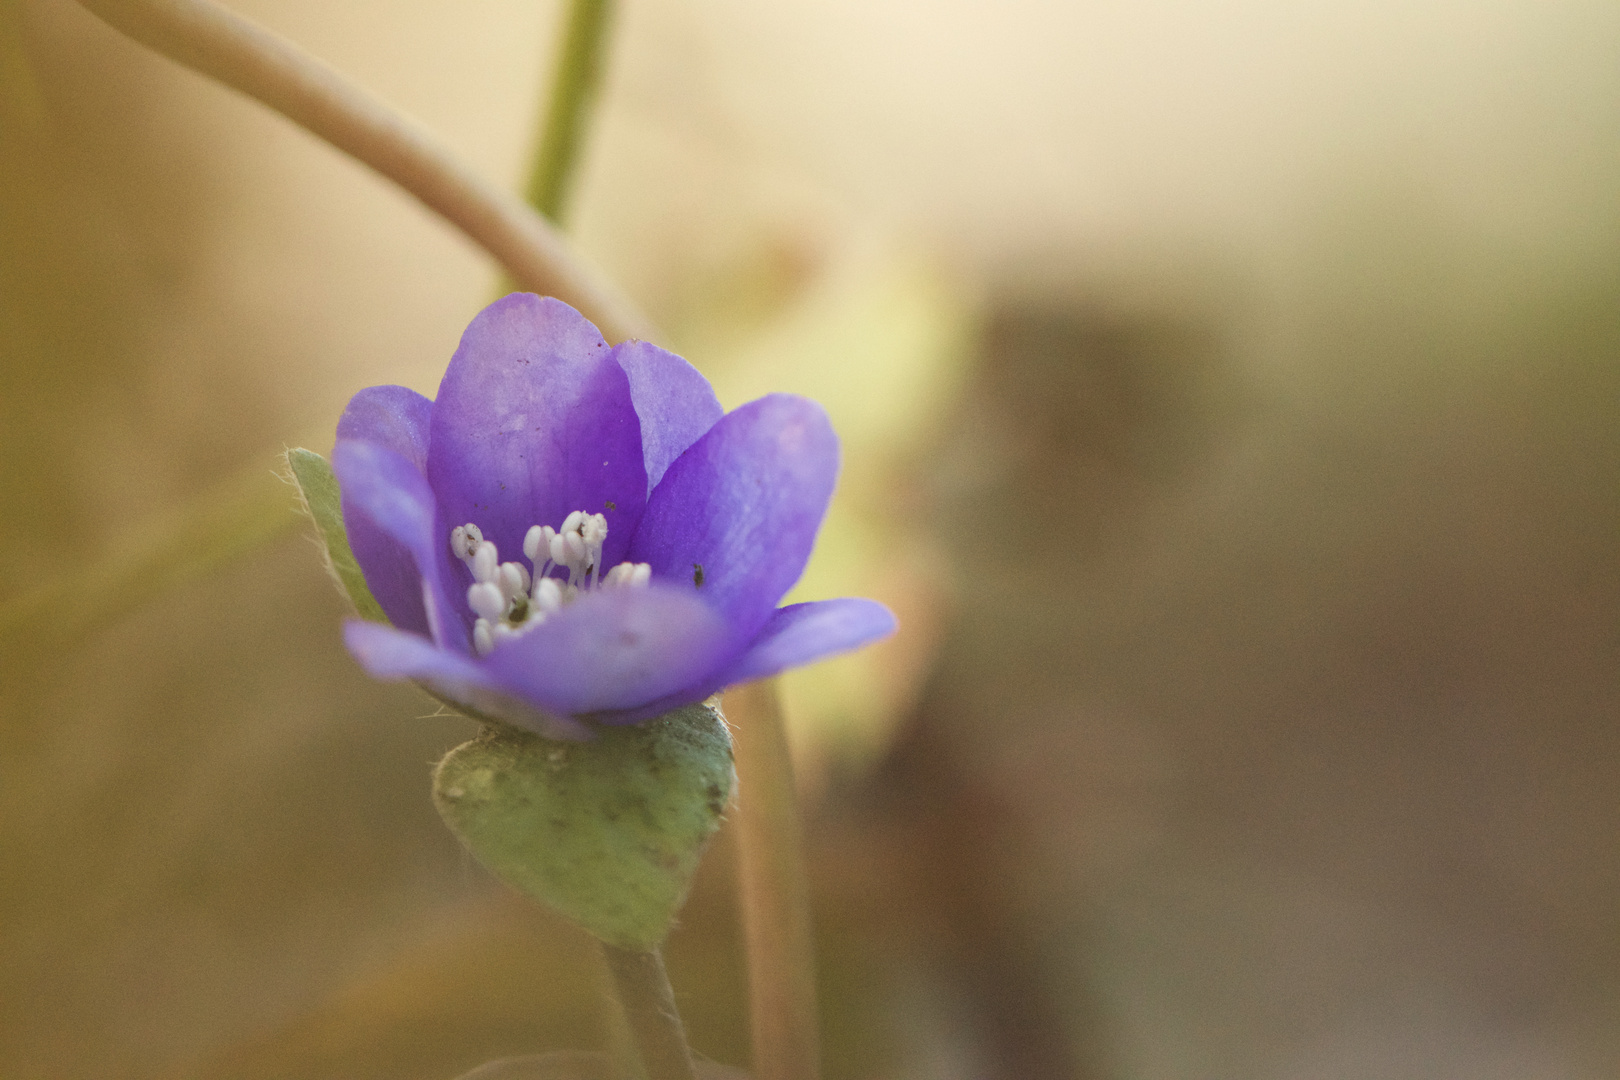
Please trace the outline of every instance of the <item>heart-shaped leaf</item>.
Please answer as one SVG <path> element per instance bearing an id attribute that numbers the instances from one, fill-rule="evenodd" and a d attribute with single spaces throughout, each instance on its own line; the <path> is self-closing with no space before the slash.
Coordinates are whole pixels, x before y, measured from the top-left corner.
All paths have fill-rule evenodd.
<path id="1" fill-rule="evenodd" d="M 594 740 L 562 743 L 510 728 L 490 726 L 480 737 L 453 750 L 436 769 L 433 791 L 438 811 L 479 862 L 508 883 L 563 914 L 603 940 L 626 949 L 650 949 L 664 939 L 684 898 L 704 847 L 718 827 L 735 785 L 730 736 L 720 712 L 710 704 L 690 705 L 637 726 L 598 728 Z"/>

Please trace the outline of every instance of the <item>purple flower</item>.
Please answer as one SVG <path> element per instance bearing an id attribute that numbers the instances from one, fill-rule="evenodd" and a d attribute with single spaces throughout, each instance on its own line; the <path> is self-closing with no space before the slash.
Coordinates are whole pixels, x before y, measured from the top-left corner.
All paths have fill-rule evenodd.
<path id="1" fill-rule="evenodd" d="M 869 643 L 894 631 L 893 615 L 874 601 L 849 598 L 776 607 L 802 573 L 835 483 L 839 446 L 823 409 L 804 397 L 771 394 L 725 415 L 706 380 L 682 358 L 635 340 L 610 348 L 589 322 L 561 301 L 516 293 L 486 308 L 468 326 L 433 402 L 400 386 L 370 387 L 354 396 L 339 423 L 333 459 L 349 542 L 368 586 L 393 626 L 353 619 L 345 626 L 345 643 L 364 667 L 378 679 L 413 679 L 465 709 L 554 736 L 584 736 L 578 717 L 611 724 L 636 722 L 705 698 L 718 690 Z"/>

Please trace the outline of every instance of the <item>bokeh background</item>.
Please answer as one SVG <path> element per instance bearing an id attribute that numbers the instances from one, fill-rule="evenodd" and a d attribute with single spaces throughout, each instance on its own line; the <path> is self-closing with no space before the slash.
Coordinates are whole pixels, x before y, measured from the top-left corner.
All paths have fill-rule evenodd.
<path id="1" fill-rule="evenodd" d="M 823 398 L 846 440 L 846 476 L 801 597 L 873 594 L 901 613 L 897 639 L 788 679 L 787 702 L 809 819 L 830 1080 L 1360 1080 L 1594 1080 L 1620 1073 L 1620 6 L 1602 0 L 1380 1 L 623 0 L 570 228 L 734 405 L 774 388 Z M 67 0 L 0 0 L 0 545 L 0 1077 L 446 1079 L 498 1055 L 603 1044 L 595 960 L 580 934 L 493 885 L 437 822 L 426 795 L 429 764 L 471 731 L 409 688 L 370 683 L 340 648 L 341 606 L 274 470 L 285 445 L 326 449 L 341 405 L 360 386 L 397 381 L 431 394 L 464 324 L 499 286 L 482 254 L 385 183 L 258 107 L 124 41 Z M 551 0 L 245 0 L 232 6 L 293 38 L 428 125 L 485 173 L 517 188 L 533 147 L 561 11 Z M 720 834 L 668 953 L 697 1049 L 733 1064 L 748 1054 L 729 836 Z"/>

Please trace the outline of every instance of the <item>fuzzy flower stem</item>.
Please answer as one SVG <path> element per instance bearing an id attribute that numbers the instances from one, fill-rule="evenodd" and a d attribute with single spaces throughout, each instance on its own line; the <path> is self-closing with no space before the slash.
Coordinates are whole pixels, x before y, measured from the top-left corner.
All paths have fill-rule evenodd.
<path id="1" fill-rule="evenodd" d="M 682 1023 L 677 1011 L 661 955 L 657 950 L 645 951 L 622 948 L 604 943 L 602 949 L 646 1080 L 694 1080 L 694 1066 Z"/>
<path id="2" fill-rule="evenodd" d="M 775 679 L 755 682 L 728 692 L 725 703 L 731 715 L 739 793 L 735 816 L 739 854 L 740 889 L 747 957 L 754 1075 L 758 1080 L 816 1080 L 819 1076 L 819 1044 L 811 921 L 793 774 Z"/>
<path id="3" fill-rule="evenodd" d="M 326 65 L 302 52 L 294 44 L 207 0 L 79 0 L 83 6 L 124 34 L 177 62 L 209 76 L 257 100 L 395 182 L 486 250 L 524 288 L 563 299 L 587 315 L 610 341 L 654 336 L 646 320 L 610 285 L 573 253 L 565 241 L 520 199 L 484 181 L 422 130 Z"/>
<path id="4" fill-rule="evenodd" d="M 571 0 L 556 64 L 543 133 L 530 176 L 527 193 L 528 203 L 553 223 L 563 222 L 586 131 L 590 108 L 600 84 L 613 5 L 611 0 Z"/>

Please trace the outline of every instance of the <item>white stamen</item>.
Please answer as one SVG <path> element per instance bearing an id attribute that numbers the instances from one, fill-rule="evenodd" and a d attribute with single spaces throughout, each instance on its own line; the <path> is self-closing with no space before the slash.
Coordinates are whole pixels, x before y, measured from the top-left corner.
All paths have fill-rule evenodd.
<path id="1" fill-rule="evenodd" d="M 592 584 L 595 584 L 600 575 L 602 550 L 607 534 L 607 527 L 604 515 L 596 514 L 587 517 L 581 524 L 581 534 L 585 547 L 585 552 L 592 577 Z"/>
<path id="2" fill-rule="evenodd" d="M 650 583 L 650 564 L 623 562 L 608 570 L 601 565 L 608 528 L 605 515 L 576 511 L 567 515 L 560 530 L 538 524 L 526 531 L 522 547 L 534 571 L 517 562 L 500 563 L 497 549 L 472 522 L 453 528 L 450 538 L 452 552 L 467 565 L 474 580 L 467 593 L 469 607 L 477 617 L 473 629 L 473 646 L 479 655 L 488 655 L 500 642 L 528 631 L 583 594 L 596 588 L 644 587 Z M 550 576 L 554 566 L 568 570 L 567 581 Z"/>
<path id="3" fill-rule="evenodd" d="M 479 582 L 492 582 L 497 575 L 498 561 L 497 547 L 491 542 L 482 540 L 477 546 L 473 554 L 470 565 L 474 579 Z"/>
<path id="4" fill-rule="evenodd" d="M 475 613 L 493 623 L 504 619 L 508 603 L 499 586 L 492 582 L 478 582 L 468 588 L 468 605 Z"/>
<path id="5" fill-rule="evenodd" d="M 571 531 L 562 535 L 564 558 L 557 560 L 569 568 L 571 582 L 576 575 L 583 573 L 587 550 L 585 540 L 578 532 Z"/>
<path id="6" fill-rule="evenodd" d="M 460 559 L 464 561 L 471 559 L 483 541 L 481 530 L 474 524 L 468 523 L 452 529 L 451 538 L 452 552 Z"/>
<path id="7" fill-rule="evenodd" d="M 527 592 L 529 584 L 528 571 L 519 564 L 512 562 L 500 564 L 496 582 L 506 602 L 510 603 L 516 596 Z"/>
<path id="8" fill-rule="evenodd" d="M 601 587 L 637 587 L 646 586 L 650 581 L 650 564 L 623 562 L 612 568 L 602 579 Z"/>
<path id="9" fill-rule="evenodd" d="M 588 546 L 599 549 L 605 540 L 607 533 L 607 525 L 604 515 L 596 514 L 586 518 L 581 527 L 580 531 Z"/>
<path id="10" fill-rule="evenodd" d="M 533 593 L 533 602 L 538 611 L 542 616 L 558 610 L 562 605 L 562 588 L 555 578 L 541 578 L 535 582 Z"/>

